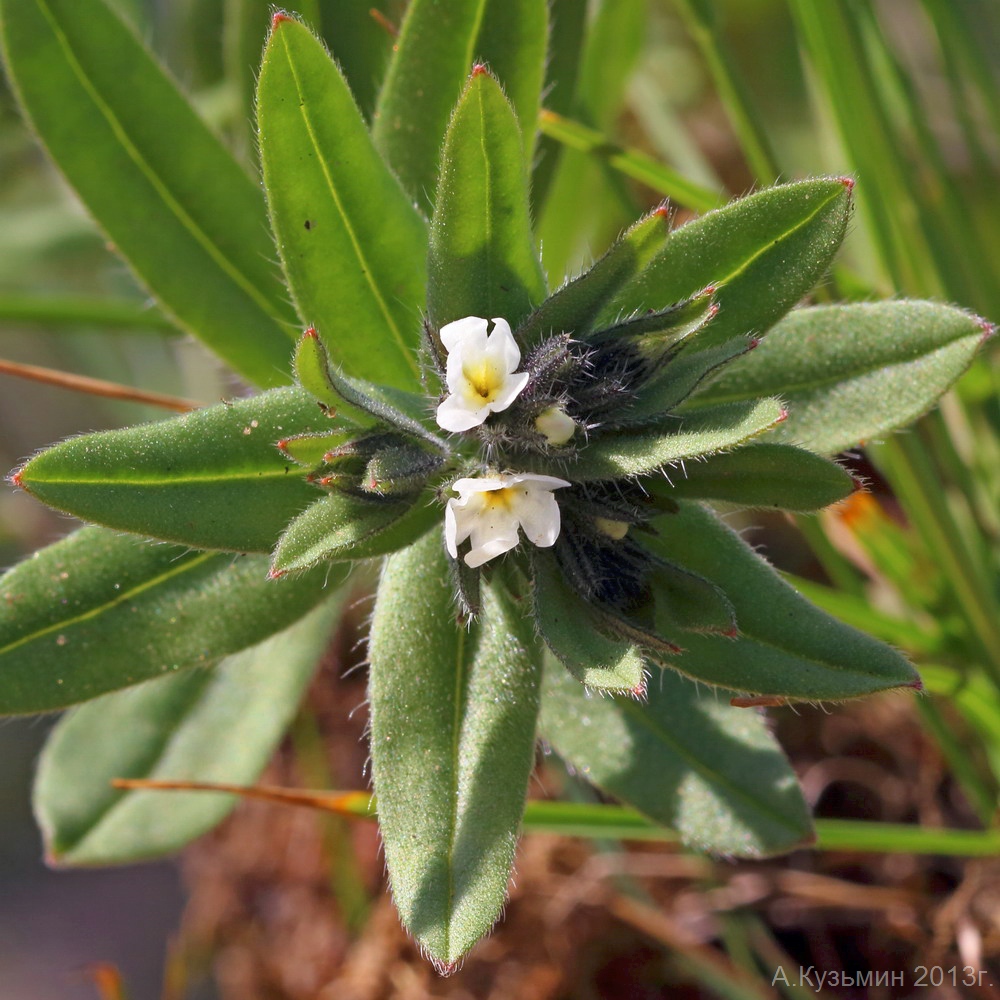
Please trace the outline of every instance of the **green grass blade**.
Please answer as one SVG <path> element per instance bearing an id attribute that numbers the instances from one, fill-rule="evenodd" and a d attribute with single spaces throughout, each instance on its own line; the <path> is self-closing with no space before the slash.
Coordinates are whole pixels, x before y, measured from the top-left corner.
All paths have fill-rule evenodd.
<path id="1" fill-rule="evenodd" d="M 101 0 L 4 0 L 0 7 L 5 61 L 21 103 L 47 149 L 105 233 L 179 326 L 200 338 L 245 377 L 265 387 L 287 382 L 294 322 L 279 275 L 271 263 L 273 253 L 260 191 L 194 112 L 186 100 L 131 31 Z"/>
<path id="2" fill-rule="evenodd" d="M 595 156 L 623 175 L 644 184 L 680 205 L 702 213 L 722 206 L 726 200 L 723 195 L 688 179 L 682 174 L 640 151 L 619 146 L 609 140 L 601 132 L 547 108 L 541 112 L 539 125 L 543 134 L 568 148 Z"/>

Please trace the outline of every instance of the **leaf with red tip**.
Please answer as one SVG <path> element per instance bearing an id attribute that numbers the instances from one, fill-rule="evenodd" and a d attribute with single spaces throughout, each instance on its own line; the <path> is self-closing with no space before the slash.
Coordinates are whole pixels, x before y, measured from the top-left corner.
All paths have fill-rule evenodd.
<path id="1" fill-rule="evenodd" d="M 594 329 L 594 320 L 604 305 L 645 267 L 662 247 L 669 233 L 668 218 L 665 210 L 657 209 L 631 226 L 594 265 L 578 277 L 559 288 L 532 313 L 515 333 L 522 346 L 530 347 L 549 336 L 565 332 L 580 335 Z"/>
<path id="2" fill-rule="evenodd" d="M 829 266 L 845 234 L 851 206 L 850 192 L 839 178 L 818 178 L 770 188 L 711 212 L 674 230 L 651 263 L 610 301 L 601 315 L 604 323 L 613 323 L 623 314 L 660 308 L 688 297 L 709 284 L 717 286 L 718 317 L 711 323 L 701 344 L 706 347 L 764 332 L 814 288 Z"/>
<path id="3" fill-rule="evenodd" d="M 668 671 L 651 681 L 644 702 L 621 696 L 592 698 L 560 669 L 545 670 L 540 731 L 546 741 L 580 774 L 656 822 L 676 830 L 686 845 L 711 853 L 739 857 L 758 857 L 785 852 L 810 841 L 812 833 L 808 809 L 790 766 L 762 716 L 722 704 L 714 694 Z"/>
<path id="4" fill-rule="evenodd" d="M 734 638 L 685 632 L 683 653 L 658 659 L 695 680 L 754 695 L 801 700 L 841 700 L 914 684 L 919 680 L 914 669 L 898 651 L 834 619 L 802 597 L 737 535 L 708 510 L 688 501 L 679 501 L 679 513 L 662 516 L 654 522 L 657 532 L 642 543 L 657 555 L 699 574 L 719 587 L 732 603 L 740 635 Z"/>
<path id="5" fill-rule="evenodd" d="M 272 223 L 290 289 L 302 320 L 316 328 L 334 362 L 349 374 L 404 389 L 420 389 L 417 352 L 425 287 L 426 225 L 377 152 L 347 84 L 318 39 L 303 24 L 286 17 L 275 24 L 267 44 L 258 83 L 257 112 L 262 167 Z"/>
<path id="6" fill-rule="evenodd" d="M 515 329 L 545 295 L 545 285 L 530 222 L 527 170 L 523 158 L 522 144 L 514 112 L 495 79 L 488 73 L 471 76 L 448 127 L 442 158 L 435 208 L 430 230 L 428 305 L 429 320 L 436 329 L 467 316 L 502 317 Z"/>
<path id="7" fill-rule="evenodd" d="M 269 552 L 290 520 L 316 498 L 316 490 L 305 481 L 302 471 L 274 447 L 279 439 L 310 433 L 325 433 L 345 426 L 342 419 L 333 424 L 308 393 L 296 388 L 274 390 L 231 404 L 221 404 L 165 421 L 71 438 L 40 453 L 18 472 L 19 484 L 44 503 L 97 524 L 201 548 L 248 552 Z"/>

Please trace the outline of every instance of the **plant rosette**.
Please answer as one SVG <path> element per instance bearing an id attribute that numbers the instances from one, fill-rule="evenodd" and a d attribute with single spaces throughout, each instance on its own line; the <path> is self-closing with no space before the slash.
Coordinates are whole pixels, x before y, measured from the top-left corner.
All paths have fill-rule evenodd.
<path id="1" fill-rule="evenodd" d="M 545 53 L 530 46 L 493 55 L 519 82 L 513 105 L 491 72 L 461 63 L 480 44 L 478 22 L 457 27 L 449 58 L 419 58 L 433 23 L 426 4 L 410 4 L 370 131 L 338 66 L 304 24 L 275 14 L 258 82 L 257 116 L 267 212 L 282 263 L 284 284 L 254 270 L 266 254 L 229 235 L 263 228 L 264 206 L 167 77 L 103 1 L 50 0 L 46 17 L 31 3 L 0 0 L 7 67 L 42 142 L 165 310 L 265 392 L 164 422 L 72 438 L 31 458 L 12 479 L 43 502 L 93 524 L 8 572 L 0 605 L 0 712 L 43 712 L 98 698 L 59 724 L 44 754 L 35 797 L 50 857 L 64 864 L 114 863 L 173 850 L 220 819 L 219 802 L 107 789 L 114 775 L 253 782 L 291 716 L 336 613 L 348 567 L 361 560 L 382 560 L 369 641 L 372 773 L 389 877 L 401 918 L 439 968 L 448 972 L 497 919 L 504 902 L 539 736 L 574 770 L 699 849 L 727 856 L 766 856 L 810 842 L 810 818 L 792 770 L 760 716 L 705 688 L 748 702 L 841 700 L 920 683 L 902 655 L 811 606 L 721 520 L 713 505 L 812 512 L 848 496 L 856 483 L 829 455 L 901 427 L 927 411 L 969 364 L 989 327 L 965 311 L 925 301 L 798 307 L 827 271 L 848 227 L 853 182 L 826 176 L 765 189 L 676 228 L 662 206 L 636 222 L 586 271 L 549 294 L 530 220 L 529 169 Z M 171 264 L 106 196 L 113 178 L 157 219 L 182 262 L 206 253 L 196 281 L 172 282 Z M 137 119 L 128 81 L 140 80 L 172 123 L 168 151 Z M 189 144 L 207 165 L 193 185 L 175 153 Z M 418 97 L 427 100 L 425 129 L 394 128 Z M 63 123 L 71 106 L 89 135 L 85 159 Z M 429 220 L 413 202 L 437 176 Z M 255 727 L 220 724 L 240 710 Z"/>

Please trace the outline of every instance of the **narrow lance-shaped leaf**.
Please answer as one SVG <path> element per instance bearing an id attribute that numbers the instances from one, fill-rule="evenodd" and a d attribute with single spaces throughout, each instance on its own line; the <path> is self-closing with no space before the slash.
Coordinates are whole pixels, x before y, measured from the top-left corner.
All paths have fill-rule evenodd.
<path id="1" fill-rule="evenodd" d="M 668 238 L 668 211 L 660 208 L 641 219 L 629 228 L 593 266 L 578 277 L 559 288 L 530 315 L 516 332 L 519 342 L 529 348 L 549 335 L 565 332 L 580 334 L 593 329 L 593 320 L 607 302 L 646 267 Z"/>
<path id="2" fill-rule="evenodd" d="M 606 433 L 594 439 L 583 448 L 570 470 L 575 481 L 604 480 L 644 473 L 660 469 L 671 463 L 733 447 L 758 435 L 783 420 L 786 412 L 777 400 L 765 398 L 696 412 L 684 417 L 670 417 L 654 431 Z"/>
<path id="3" fill-rule="evenodd" d="M 712 456 L 700 462 L 689 462 L 681 469 L 647 486 L 654 497 L 669 501 L 683 498 L 721 501 L 749 508 L 771 508 L 802 512 L 818 510 L 847 497 L 856 489 L 855 481 L 845 469 L 806 450 L 788 445 L 765 443 L 753 443 L 748 446 Z"/>
<path id="4" fill-rule="evenodd" d="M 811 840 L 810 818 L 794 773 L 762 717 L 752 710 L 731 708 L 692 683 L 669 672 L 651 682 L 646 702 L 622 697 L 592 697 L 560 670 L 548 668 L 545 673 L 540 730 L 547 742 L 579 773 L 657 822 L 676 830 L 687 845 L 725 856 L 757 857 L 789 850 Z"/>
<path id="5" fill-rule="evenodd" d="M 249 552 L 270 552 L 287 523 L 320 496 L 301 471 L 276 448 L 279 440 L 300 434 L 345 428 L 345 421 L 332 422 L 308 393 L 296 388 L 276 389 L 236 403 L 214 406 L 171 420 L 73 438 L 52 447 L 28 462 L 15 476 L 15 482 L 43 502 L 81 518 L 110 527 L 202 548 Z"/>
<path id="6" fill-rule="evenodd" d="M 408 6 L 376 106 L 372 129 L 374 141 L 410 195 L 423 207 L 431 206 L 436 183 L 441 144 L 450 115 L 476 55 L 474 47 L 488 0 L 412 0 Z"/>
<path id="7" fill-rule="evenodd" d="M 523 159 L 521 138 L 514 112 L 495 79 L 481 66 L 474 69 L 447 129 L 430 237 L 428 307 L 432 324 L 437 328 L 466 316 L 503 317 L 514 330 L 544 296 L 545 286 L 532 233 L 529 211 L 527 171 Z"/>
<path id="8" fill-rule="evenodd" d="M 972 314 L 940 303 L 902 301 L 815 307 L 793 311 L 754 351 L 734 362 L 691 398 L 684 409 L 695 414 L 699 408 L 780 391 L 789 406 L 789 421 L 769 434 L 769 440 L 796 444 L 821 454 L 833 454 L 906 425 L 927 411 L 968 367 L 984 339 L 992 333 L 992 326 Z"/>
<path id="9" fill-rule="evenodd" d="M 34 808 L 44 835 L 49 862 L 75 866 L 125 863 L 172 853 L 215 826 L 237 804 L 234 796 L 193 793 L 165 795 L 155 791 L 120 791 L 111 787 L 113 778 L 206 781 L 249 785 L 256 781 L 292 718 L 329 637 L 334 616 L 341 602 L 339 595 L 284 631 L 245 651 L 228 657 L 212 670 L 194 670 L 150 681 L 133 689 L 104 696 L 69 713 L 50 735 L 42 754 L 34 788 Z"/>
<path id="10" fill-rule="evenodd" d="M 370 642 L 373 775 L 387 865 L 394 898 L 404 923 L 439 966 L 449 971 L 495 922 L 504 902 L 532 762 L 539 687 L 538 653 L 528 619 L 496 582 L 484 582 L 482 624 L 468 629 L 456 622 L 442 538 L 434 531 L 418 543 L 388 559 L 379 588 Z"/>
<path id="11" fill-rule="evenodd" d="M 523 139 L 525 162 L 529 170 L 533 164 L 538 117 L 545 74 L 549 28 L 549 0 L 487 0 L 478 36 L 474 58 L 483 61 L 499 81 L 515 111 Z"/>
<path id="12" fill-rule="evenodd" d="M 266 581 L 267 561 L 263 556 L 232 557 L 142 540 L 97 528 L 84 528 L 20 564 L 0 578 L 0 715 L 52 711 L 149 679 L 193 667 L 206 667 L 281 630 L 308 612 L 342 576 L 330 576 L 327 567 L 286 581 Z"/>
<path id="13" fill-rule="evenodd" d="M 373 123 L 373 139 L 410 194 L 421 206 L 430 207 L 437 180 L 442 138 L 469 71 L 477 60 L 486 63 L 499 78 L 515 108 L 525 136 L 525 165 L 530 164 L 545 67 L 548 16 L 546 0 L 413 0 L 409 3 L 378 100 Z"/>
<path id="14" fill-rule="evenodd" d="M 840 700 L 894 688 L 921 686 L 915 670 L 897 651 L 835 620 L 803 598 L 739 537 L 703 507 L 682 500 L 679 512 L 656 520 L 657 535 L 643 541 L 656 554 L 700 574 L 717 585 L 733 603 L 739 634 L 736 638 L 684 633 L 682 653 L 659 658 L 675 669 L 695 679 L 736 691 L 795 700 Z"/>
<path id="15" fill-rule="evenodd" d="M 754 334 L 762 334 L 814 287 L 828 268 L 845 234 L 850 208 L 852 184 L 845 178 L 821 178 L 770 188 L 709 213 L 674 230 L 650 264 L 607 305 L 600 317 L 607 326 L 625 313 L 657 309 L 689 297 L 708 285 L 715 285 L 719 313 L 702 339 L 705 347 Z"/>
<path id="16" fill-rule="evenodd" d="M 426 224 L 377 152 L 344 78 L 321 44 L 304 25 L 281 13 L 275 15 L 258 82 L 257 111 L 262 166 L 271 218 L 289 286 L 303 321 L 317 328 L 335 362 L 348 373 L 403 388 L 419 388 L 419 370 L 416 355 L 425 290 Z"/>
<path id="17" fill-rule="evenodd" d="M 277 577 L 289 572 L 307 569 L 323 561 L 367 559 L 392 552 L 412 543 L 442 518 L 440 507 L 421 495 L 397 501 L 367 499 L 334 491 L 317 500 L 291 523 L 279 541 L 271 564 L 270 575 Z"/>
<path id="18" fill-rule="evenodd" d="M 133 33 L 103 0 L 2 0 L 0 10 L 5 61 L 20 100 L 45 147 L 103 230 L 170 316 L 214 350 L 246 378 L 266 387 L 286 382 L 295 321 L 272 259 L 263 201 L 257 187 L 207 127 Z"/>

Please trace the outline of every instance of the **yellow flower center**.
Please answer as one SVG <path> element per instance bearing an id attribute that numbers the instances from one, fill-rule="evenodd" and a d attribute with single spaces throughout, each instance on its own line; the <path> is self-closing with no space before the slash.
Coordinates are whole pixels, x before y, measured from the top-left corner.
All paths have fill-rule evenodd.
<path id="1" fill-rule="evenodd" d="M 467 392 L 470 397 L 478 396 L 483 403 L 491 402 L 495 397 L 504 384 L 504 375 L 495 364 L 488 360 L 483 360 L 475 363 L 464 365 L 462 371 L 467 384 Z"/>

